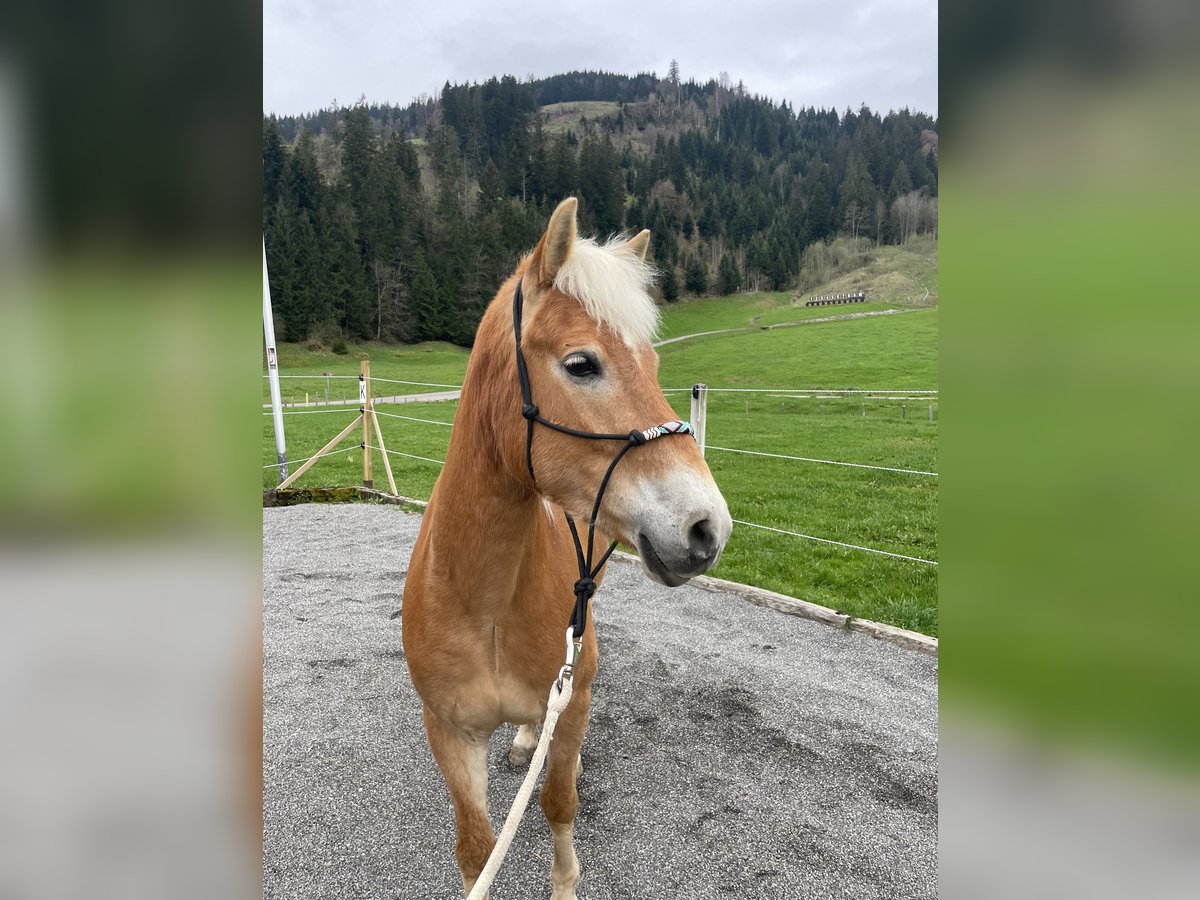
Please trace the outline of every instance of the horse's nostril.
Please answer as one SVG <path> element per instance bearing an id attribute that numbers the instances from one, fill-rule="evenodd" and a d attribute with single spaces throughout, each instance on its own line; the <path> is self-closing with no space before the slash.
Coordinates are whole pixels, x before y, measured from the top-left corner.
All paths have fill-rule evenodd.
<path id="1" fill-rule="evenodd" d="M 689 556 L 694 564 L 710 562 L 716 554 L 717 540 L 710 520 L 706 518 L 692 525 L 688 532 Z"/>

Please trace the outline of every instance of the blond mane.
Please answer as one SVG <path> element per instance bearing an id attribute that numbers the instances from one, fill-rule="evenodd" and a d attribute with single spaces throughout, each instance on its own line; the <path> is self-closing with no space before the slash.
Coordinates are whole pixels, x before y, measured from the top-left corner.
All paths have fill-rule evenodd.
<path id="1" fill-rule="evenodd" d="M 612 328 L 628 346 L 638 346 L 653 341 L 659 326 L 659 312 L 649 290 L 657 271 L 627 247 L 626 238 L 614 237 L 602 245 L 591 239 L 577 239 L 569 256 L 555 276 L 554 286 L 565 294 L 578 298 L 591 318 Z"/>

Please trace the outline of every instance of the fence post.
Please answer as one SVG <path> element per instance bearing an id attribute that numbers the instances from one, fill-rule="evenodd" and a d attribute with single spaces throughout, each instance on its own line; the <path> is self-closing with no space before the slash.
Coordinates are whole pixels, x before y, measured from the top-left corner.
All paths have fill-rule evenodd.
<path id="1" fill-rule="evenodd" d="M 281 395 L 278 374 L 278 364 L 269 281 L 267 267 L 264 238 L 262 253 L 263 267 L 263 319 L 273 424 L 277 455 L 278 483 L 282 485 L 289 478 Z"/>
<path id="2" fill-rule="evenodd" d="M 706 440 L 706 423 L 707 385 L 702 383 L 693 384 L 691 396 L 691 421 L 694 428 L 697 443 L 703 456 L 705 452 Z"/>
<path id="3" fill-rule="evenodd" d="M 371 436 L 371 419 L 373 414 L 370 397 L 370 381 L 369 360 L 364 358 L 360 362 L 360 382 L 359 389 L 363 428 L 362 437 L 363 461 L 363 485 L 368 488 L 373 488 L 372 467 L 372 452 L 370 448 Z"/>
<path id="4" fill-rule="evenodd" d="M 906 418 L 906 402 L 902 402 L 902 418 Z"/>

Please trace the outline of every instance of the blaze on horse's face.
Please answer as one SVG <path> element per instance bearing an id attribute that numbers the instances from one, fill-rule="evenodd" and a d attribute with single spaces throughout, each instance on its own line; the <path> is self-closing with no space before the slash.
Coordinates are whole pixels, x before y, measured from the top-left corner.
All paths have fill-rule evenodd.
<path id="1" fill-rule="evenodd" d="M 643 262 L 650 235 L 646 230 L 629 241 L 601 245 L 576 239 L 574 198 L 560 204 L 524 273 L 525 317 L 521 338 L 534 398 L 546 419 L 583 431 L 613 433 L 640 431 L 678 418 L 657 384 L 658 356 L 649 342 L 657 326 L 657 310 L 646 290 L 653 271 Z M 681 436 L 659 439 L 631 449 L 614 471 L 597 519 L 597 529 L 638 550 L 646 573 L 658 582 L 675 587 L 715 565 L 733 527 L 728 509 L 694 440 Z M 586 440 L 539 427 L 535 429 L 533 460 L 538 490 L 572 514 L 581 524 L 587 522 L 601 479 L 621 444 L 615 441 Z"/>

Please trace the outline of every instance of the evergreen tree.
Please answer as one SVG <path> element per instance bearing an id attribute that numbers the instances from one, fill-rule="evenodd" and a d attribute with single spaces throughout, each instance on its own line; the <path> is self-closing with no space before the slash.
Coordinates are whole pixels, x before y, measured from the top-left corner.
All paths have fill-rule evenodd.
<path id="1" fill-rule="evenodd" d="M 741 282 L 741 277 L 735 260 L 730 252 L 722 255 L 718 273 L 718 290 L 721 295 L 730 295 L 737 291 Z"/>
<path id="2" fill-rule="evenodd" d="M 504 198 L 504 186 L 501 174 L 493 161 L 489 159 L 485 165 L 479 180 L 479 194 L 478 203 L 480 214 L 485 216 L 493 210 L 498 202 Z"/>
<path id="3" fill-rule="evenodd" d="M 874 206 L 874 186 L 864 160 L 857 153 L 852 153 L 847 164 L 845 177 L 840 190 L 840 204 L 842 221 L 853 237 L 857 237 L 870 220 L 870 216 Z"/>
<path id="4" fill-rule="evenodd" d="M 810 167 L 809 182 L 809 197 L 805 220 L 805 244 L 823 240 L 833 233 L 833 217 L 832 188 L 829 177 L 829 167 L 818 158 Z"/>
<path id="5" fill-rule="evenodd" d="M 691 255 L 687 261 L 685 273 L 685 285 L 688 290 L 698 296 L 703 295 L 708 289 L 708 270 L 703 260 L 697 255 Z"/>
<path id="6" fill-rule="evenodd" d="M 448 330 L 443 296 L 434 274 L 423 254 L 418 253 L 414 265 L 414 273 L 410 292 L 411 300 L 410 304 L 414 319 L 414 333 L 418 340 L 436 340 L 444 338 Z"/>
<path id="7" fill-rule="evenodd" d="M 659 285 L 664 299 L 669 302 L 677 300 L 679 296 L 679 288 L 676 271 L 673 265 L 666 265 L 659 280 Z"/>
<path id="8" fill-rule="evenodd" d="M 290 209 L 303 209 L 314 215 L 323 206 L 326 192 L 317 164 L 312 132 L 304 131 L 288 158 L 280 185 L 280 197 Z"/>
<path id="9" fill-rule="evenodd" d="M 367 191 L 373 148 L 371 120 L 364 104 L 359 104 L 347 112 L 343 124 L 341 144 L 341 181 L 345 188 L 355 214 L 361 218 L 366 205 Z"/>
<path id="10" fill-rule="evenodd" d="M 619 166 L 617 153 L 606 135 L 602 138 L 587 138 L 581 146 L 579 162 L 579 180 L 583 217 L 591 229 L 601 235 L 616 233 L 622 229 L 624 214 L 624 181 Z"/>
<path id="11" fill-rule="evenodd" d="M 373 298 L 363 261 L 356 242 L 353 218 L 349 208 L 343 207 L 331 220 L 326 231 L 324 244 L 326 248 L 324 290 L 314 309 L 314 327 L 332 323 L 346 336 L 357 339 L 369 339 L 375 335 L 372 326 Z"/>
<path id="12" fill-rule="evenodd" d="M 264 231 L 268 230 L 268 222 L 278 200 L 287 156 L 274 122 L 264 118 L 263 131 L 263 219 Z"/>
<path id="13" fill-rule="evenodd" d="M 578 171 L 574 154 L 565 136 L 553 142 L 547 157 L 547 170 L 544 181 L 545 199 L 548 205 L 552 207 L 565 198 L 572 195 L 577 191 L 578 181 Z"/>
<path id="14" fill-rule="evenodd" d="M 903 196 L 909 193 L 913 190 L 913 185 L 908 168 L 902 159 L 896 167 L 895 173 L 888 191 L 888 203 L 894 202 L 897 197 Z"/>

